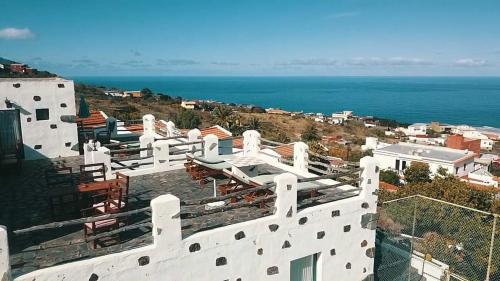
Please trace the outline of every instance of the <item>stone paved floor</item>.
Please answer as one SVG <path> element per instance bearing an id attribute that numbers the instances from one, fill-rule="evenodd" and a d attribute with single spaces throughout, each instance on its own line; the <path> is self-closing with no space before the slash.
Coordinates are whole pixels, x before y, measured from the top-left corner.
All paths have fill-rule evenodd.
<path id="1" fill-rule="evenodd" d="M 120 243 L 112 243 L 108 246 L 93 250 L 84 240 L 82 226 L 74 226 L 20 235 L 9 234 L 12 274 L 16 276 L 38 269 L 62 263 L 125 250 L 153 243 L 150 228 L 143 228 L 120 233 Z M 44 171 L 50 167 L 61 166 L 73 167 L 74 174 L 83 162 L 81 156 L 61 159 L 29 161 L 24 162 L 21 168 L 2 168 L 0 176 L 0 225 L 6 225 L 9 231 L 52 222 L 59 219 L 52 219 L 50 212 L 48 202 L 49 191 L 46 185 Z M 182 200 L 195 199 L 212 196 L 213 189 L 210 183 L 202 189 L 197 182 L 192 181 L 187 173 L 183 169 L 131 178 L 129 208 L 134 209 L 149 206 L 150 200 L 160 195 L 168 193 L 174 194 Z M 254 219 L 262 216 L 269 215 L 270 208 L 246 207 L 204 216 L 192 219 L 182 219 L 183 238 L 199 231 Z M 129 218 L 128 224 L 150 221 L 150 214 L 142 214 Z M 270 173 L 275 173 L 280 171 L 266 167 L 263 172 Z M 65 219 L 80 217 L 78 213 Z M 221 178 L 219 182 L 225 181 Z"/>

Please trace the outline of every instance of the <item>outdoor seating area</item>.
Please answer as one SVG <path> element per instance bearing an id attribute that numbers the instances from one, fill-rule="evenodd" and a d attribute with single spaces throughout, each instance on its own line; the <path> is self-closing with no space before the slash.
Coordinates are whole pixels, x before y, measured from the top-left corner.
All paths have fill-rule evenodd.
<path id="1" fill-rule="evenodd" d="M 56 222 L 109 215 L 147 208 L 154 197 L 170 193 L 187 202 L 194 201 L 213 196 L 213 191 L 209 188 L 204 188 L 182 169 L 173 171 L 131 177 L 118 173 L 112 180 L 99 175 L 100 168 L 84 166 L 82 157 L 72 157 L 57 161 L 43 160 L 26 162 L 23 169 L 18 172 L 22 174 L 10 174 L 2 178 L 2 190 L 5 196 L 0 198 L 0 217 L 10 231 Z M 107 219 L 70 226 L 19 234 L 11 236 L 11 262 L 14 276 L 37 269 L 73 260 L 108 254 L 146 245 L 152 242 L 149 211 L 123 217 Z M 200 231 L 253 219 L 271 214 L 269 210 L 251 206 L 245 207 L 224 212 L 191 217 L 189 210 L 183 217 L 182 236 L 186 237 Z M 14 198 L 22 198 L 30 207 L 20 203 Z M 80 178 L 80 165 L 87 176 Z M 193 212 L 204 211 L 204 208 L 190 208 Z M 222 184 L 228 180 L 221 177 L 216 180 Z M 133 228 L 125 232 L 120 229 Z M 47 181 L 40 182 L 45 176 Z"/>
<path id="2" fill-rule="evenodd" d="M 275 178 L 287 172 L 297 177 L 297 209 L 359 195 L 359 169 L 345 170 L 322 169 L 325 164 L 318 158 L 309 160 L 305 143 L 297 143 L 293 145 L 296 156 L 292 161 L 269 154 L 269 150 L 282 144 L 263 139 L 256 131 L 245 131 L 243 138 L 243 149 L 234 148 L 229 154 L 220 154 L 218 137 L 210 134 L 202 137 L 199 130 L 193 129 L 185 135 L 159 136 L 152 133 L 141 136 L 139 141 L 114 141 L 108 144 L 91 141 L 83 145 L 84 156 L 30 161 L 18 171 L 21 175 L 7 175 L 4 187 L 5 199 L 0 198 L 0 217 L 11 233 L 11 263 L 14 275 L 70 261 L 118 252 L 146 245 L 152 242 L 151 200 L 165 194 L 171 194 L 180 199 L 181 237 L 186 238 L 198 232 L 272 215 L 277 198 Z M 155 119 L 151 116 L 145 116 L 145 124 Z M 23 198 L 28 204 L 19 204 L 19 198 Z M 269 143 L 261 146 L 260 141 Z"/>

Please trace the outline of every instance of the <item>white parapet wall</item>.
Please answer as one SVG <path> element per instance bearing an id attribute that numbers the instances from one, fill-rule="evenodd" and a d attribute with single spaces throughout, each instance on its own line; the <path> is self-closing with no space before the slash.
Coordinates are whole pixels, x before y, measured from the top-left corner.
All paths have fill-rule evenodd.
<path id="1" fill-rule="evenodd" d="M 123 252 L 60 265 L 31 272 L 15 279 L 17 281 L 56 281 L 121 280 L 125 281 L 152 280 L 281 280 L 286 281 L 291 280 L 291 261 L 306 257 L 315 256 L 316 265 L 309 270 L 315 269 L 316 279 L 320 281 L 339 280 L 373 280 L 376 215 L 375 217 L 378 183 L 378 165 L 372 157 L 364 157 L 360 163 L 363 169 L 361 185 L 362 191 L 358 196 L 314 206 L 297 211 L 297 177 L 289 172 L 275 177 L 277 198 L 275 203 L 274 214 L 257 219 L 200 232 L 183 239 L 181 233 L 180 203 L 178 198 L 172 195 L 163 195 L 151 201 L 154 244 Z M 8 271 L 8 258 L 0 253 L 0 277 Z M 0 249 L 5 250 L 7 236 L 0 229 Z"/>
<path id="2" fill-rule="evenodd" d="M 0 110 L 18 110 L 24 151 L 24 158 L 27 160 L 75 156 L 79 155 L 78 150 L 71 149 L 78 143 L 77 123 L 68 119 L 75 119 L 76 114 L 74 85 L 73 81 L 60 78 L 0 78 Z"/>
<path id="3" fill-rule="evenodd" d="M 7 229 L 2 226 L 0 226 L 0 280 L 3 281 L 7 281 L 11 280 L 10 270 L 9 257 L 9 249 L 8 244 Z"/>

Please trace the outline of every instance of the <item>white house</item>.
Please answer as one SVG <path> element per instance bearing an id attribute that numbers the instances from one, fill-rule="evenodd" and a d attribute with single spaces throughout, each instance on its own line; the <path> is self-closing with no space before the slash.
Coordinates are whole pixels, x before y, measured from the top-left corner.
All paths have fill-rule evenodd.
<path id="1" fill-rule="evenodd" d="M 108 96 L 117 97 L 123 97 L 124 95 L 121 91 L 115 90 L 107 90 L 103 92 L 105 93 L 104 94 Z"/>
<path id="2" fill-rule="evenodd" d="M 183 108 L 192 110 L 195 109 L 196 103 L 195 101 L 182 101 L 181 103 L 181 107 L 183 107 Z"/>
<path id="3" fill-rule="evenodd" d="M 466 175 L 474 170 L 474 159 L 475 153 L 467 150 L 460 150 L 443 147 L 422 145 L 407 143 L 398 143 L 374 150 L 373 153 L 374 157 L 380 162 L 381 169 L 395 170 L 401 173 L 414 162 L 423 162 L 428 164 L 431 172 L 435 174 L 440 167 L 444 168 L 451 174 L 460 177 Z"/>
<path id="4" fill-rule="evenodd" d="M 204 137 L 203 156 L 198 157 L 207 165 L 222 164 L 230 168 L 222 168 L 228 177 L 269 185 L 273 192 L 273 200 L 268 202 L 271 212 L 265 213 L 258 206 L 240 210 L 250 216 L 249 209 L 263 215 L 241 219 L 237 213 L 228 209 L 238 206 L 228 201 L 217 207 L 202 203 L 198 209 L 212 210 L 218 225 L 214 227 L 203 226 L 199 231 L 187 236 L 182 232 L 186 225 L 195 225 L 197 221 L 184 216 L 186 212 L 180 198 L 171 193 L 154 198 L 150 203 L 152 244 L 135 247 L 110 254 L 77 260 L 39 269 L 35 268 L 29 273 L 16 277 L 15 281 L 50 280 L 120 280 L 127 281 L 152 280 L 210 280 L 274 280 L 278 281 L 301 280 L 373 280 L 374 267 L 377 201 L 380 168 L 372 157 L 365 157 L 360 161 L 361 173 L 356 186 L 311 174 L 308 170 L 308 146 L 301 142 L 294 144 L 294 158 L 291 164 L 282 163 L 276 158 L 262 153 L 260 134 L 256 131 L 245 131 L 243 135 L 243 148 L 230 157 L 221 158 L 217 151 L 218 137 L 212 133 Z M 176 156 L 169 153 L 172 139 L 153 141 L 153 169 L 157 171 L 166 167 Z M 0 275 L 11 281 L 7 231 L 0 226 L 0 249 L 5 250 L 0 252 Z M 86 149 L 86 160 L 103 161 L 111 166 L 111 151 L 104 146 L 96 149 Z M 175 161 L 177 166 L 163 170 L 170 175 L 163 184 L 168 185 L 180 184 L 176 176 L 185 173 L 183 162 Z M 331 192 L 329 196 L 309 196 L 305 199 L 297 196 L 315 190 L 320 186 L 323 192 Z M 144 126 L 152 129 L 156 128 L 149 121 L 154 120 L 154 116 L 144 116 Z M 195 129 L 188 132 L 188 138 L 199 139 L 201 132 Z M 194 184 L 195 190 L 200 190 L 199 185 L 191 180 L 190 175 L 185 175 L 187 186 Z M 212 198 L 203 196 L 198 199 L 206 200 Z M 129 172 L 138 173 L 140 168 Z"/>
<path id="5" fill-rule="evenodd" d="M 495 142 L 482 133 L 474 129 L 475 130 L 467 130 L 463 132 L 463 136 L 467 138 L 474 139 L 480 139 L 481 141 L 480 145 L 481 149 L 490 150 L 492 150 Z"/>
<path id="6" fill-rule="evenodd" d="M 385 147 L 390 145 L 390 144 L 382 142 L 379 141 L 378 138 L 374 137 L 366 137 L 365 144 L 361 146 L 362 151 L 374 150 L 376 149 Z"/>
<path id="7" fill-rule="evenodd" d="M 6 78 L 0 80 L 0 110 L 4 116 L 9 115 L 14 122 L 8 122 L 0 120 L 1 133 L 5 146 L 5 140 L 15 137 L 17 146 L 23 148 L 24 158 L 28 160 L 35 159 L 73 156 L 78 155 L 78 151 L 73 151 L 72 147 L 78 143 L 77 126 L 74 121 L 76 116 L 74 86 L 73 81 L 60 78 Z"/>
<path id="8" fill-rule="evenodd" d="M 416 123 L 411 125 L 410 125 L 405 133 L 406 135 L 410 136 L 425 135 L 427 130 L 427 124 L 423 123 Z"/>
<path id="9" fill-rule="evenodd" d="M 353 114 L 353 112 L 351 111 L 344 111 L 340 112 L 332 113 L 332 119 L 343 119 L 341 120 L 345 121 L 351 118 Z"/>
<path id="10" fill-rule="evenodd" d="M 469 172 L 468 175 L 464 176 L 461 178 L 462 180 L 472 184 L 487 186 L 499 188 L 499 184 L 500 178 L 494 176 L 484 168 L 480 168 L 472 172 Z"/>

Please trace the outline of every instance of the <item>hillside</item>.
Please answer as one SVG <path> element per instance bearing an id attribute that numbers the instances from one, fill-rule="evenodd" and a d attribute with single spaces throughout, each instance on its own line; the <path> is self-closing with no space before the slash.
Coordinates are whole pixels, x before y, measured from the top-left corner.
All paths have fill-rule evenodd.
<path id="1" fill-rule="evenodd" d="M 19 64 L 21 63 L 17 62 L 1 57 L 0 58 L 0 78 L 39 78 L 56 77 L 57 75 L 53 73 L 51 73 L 47 71 L 42 71 L 37 69 L 31 68 L 28 65 L 29 71 L 18 72 L 11 69 L 11 65 L 14 64 Z"/>

